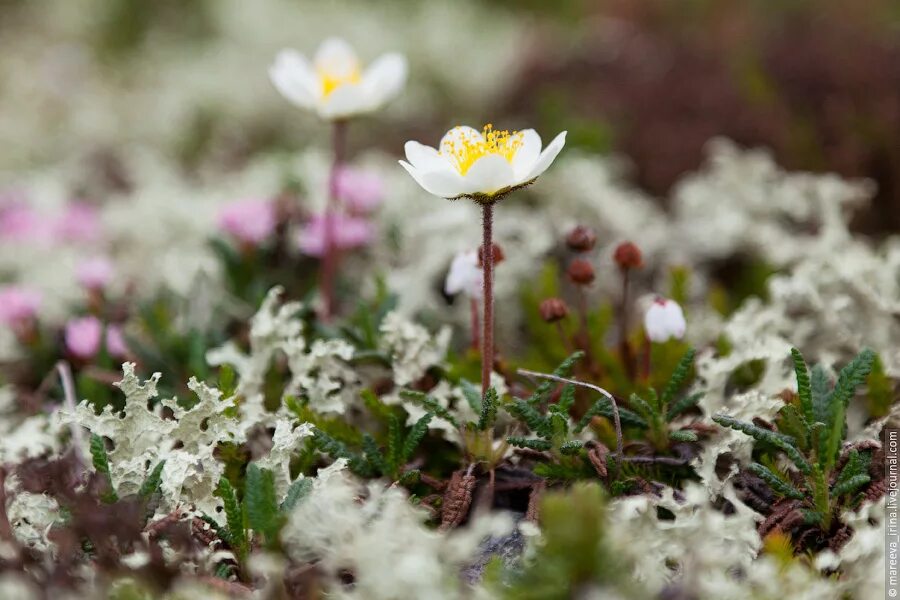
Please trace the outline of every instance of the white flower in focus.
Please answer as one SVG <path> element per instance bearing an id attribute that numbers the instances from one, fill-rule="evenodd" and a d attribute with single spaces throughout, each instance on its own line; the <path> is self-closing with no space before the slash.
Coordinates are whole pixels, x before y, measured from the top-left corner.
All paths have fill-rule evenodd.
<path id="1" fill-rule="evenodd" d="M 681 306 L 673 300 L 657 297 L 645 313 L 644 325 L 648 338 L 654 342 L 664 342 L 674 338 L 679 340 L 684 336 L 686 329 L 686 322 Z"/>
<path id="2" fill-rule="evenodd" d="M 479 202 L 490 202 L 515 189 L 530 184 L 548 168 L 564 146 L 566 132 L 559 133 L 543 151 L 541 137 L 532 129 L 513 132 L 494 130 L 489 123 L 481 132 L 466 126 L 457 126 L 445 134 L 437 149 L 412 141 L 405 143 L 406 161 L 399 161 L 418 184 L 431 194 L 450 199 L 469 197 Z"/>
<path id="3" fill-rule="evenodd" d="M 397 53 L 384 54 L 364 70 L 353 49 L 346 41 L 338 38 L 328 38 L 320 44 L 311 63 L 300 53 L 291 49 L 281 50 L 269 70 L 270 79 L 282 95 L 299 107 L 314 110 L 324 119 L 340 119 L 376 110 L 399 92 L 405 82 L 407 74 L 407 65 L 405 57 Z"/>
<path id="4" fill-rule="evenodd" d="M 478 263 L 478 252 L 473 250 L 458 253 L 452 260 L 445 282 L 444 290 L 446 294 L 451 296 L 463 292 L 474 299 L 480 299 L 483 293 L 483 272 Z"/>

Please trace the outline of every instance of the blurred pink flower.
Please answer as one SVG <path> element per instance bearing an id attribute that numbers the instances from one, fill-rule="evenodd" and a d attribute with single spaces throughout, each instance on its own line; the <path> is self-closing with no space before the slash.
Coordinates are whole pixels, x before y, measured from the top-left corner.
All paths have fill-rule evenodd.
<path id="1" fill-rule="evenodd" d="M 53 230 L 62 240 L 70 242 L 92 242 L 100 238 L 102 231 L 102 227 L 97 209 L 88 203 L 78 201 L 69 203 L 62 214 L 57 218 Z"/>
<path id="2" fill-rule="evenodd" d="M 89 290 L 101 290 L 107 286 L 112 279 L 115 273 L 115 269 L 111 261 L 104 257 L 94 257 L 86 260 L 79 264 L 76 271 L 76 277 L 79 284 L 83 287 Z"/>
<path id="3" fill-rule="evenodd" d="M 16 241 L 26 241 L 45 240 L 50 237 L 46 223 L 38 212 L 24 202 L 16 201 L 0 207 L 0 238 L 5 238 Z"/>
<path id="4" fill-rule="evenodd" d="M 333 215 L 333 243 L 337 249 L 350 249 L 366 245 L 371 242 L 374 235 L 372 225 L 366 220 L 362 218 L 342 215 Z M 310 256 L 321 257 L 325 252 L 325 234 L 326 220 L 324 215 L 314 215 L 300 230 L 298 236 L 298 246 L 303 253 Z"/>
<path id="5" fill-rule="evenodd" d="M 384 196 L 384 184 L 382 179 L 374 172 L 355 169 L 347 167 L 343 167 L 337 171 L 335 182 L 335 190 L 337 197 L 342 200 L 349 211 L 353 213 L 363 214 L 370 213 L 382 203 Z"/>
<path id="6" fill-rule="evenodd" d="M 273 233 L 277 223 L 276 208 L 273 202 L 266 200 L 249 199 L 233 202 L 223 207 L 219 215 L 219 228 L 231 235 L 241 242 L 255 245 L 261 243 Z"/>
<path id="7" fill-rule="evenodd" d="M 42 297 L 38 291 L 20 286 L 11 285 L 0 289 L 0 322 L 8 326 L 13 327 L 34 318 L 41 303 Z"/>
<path id="8" fill-rule="evenodd" d="M 93 316 L 87 316 L 70 320 L 66 325 L 64 333 L 65 345 L 68 352 L 79 359 L 88 360 L 93 358 L 99 353 L 103 330 L 103 325 L 100 320 Z M 112 357 L 123 357 L 127 352 L 127 347 L 120 327 L 111 324 L 106 330 L 105 343 L 107 351 Z"/>

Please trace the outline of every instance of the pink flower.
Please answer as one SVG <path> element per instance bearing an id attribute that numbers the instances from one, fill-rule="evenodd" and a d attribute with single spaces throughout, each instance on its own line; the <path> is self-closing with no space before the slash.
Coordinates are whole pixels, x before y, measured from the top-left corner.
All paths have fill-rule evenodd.
<path id="1" fill-rule="evenodd" d="M 57 218 L 54 228 L 56 234 L 62 239 L 69 242 L 89 242 L 96 241 L 101 235 L 101 225 L 97 208 L 85 202 L 70 202 L 61 216 Z"/>
<path id="2" fill-rule="evenodd" d="M 241 242 L 249 244 L 257 245 L 272 235 L 277 223 L 276 209 L 274 203 L 268 200 L 248 199 L 227 204 L 219 213 L 219 228 L 231 235 Z"/>
<path id="3" fill-rule="evenodd" d="M 333 245 L 339 249 L 350 249 L 366 245 L 371 242 L 374 234 L 371 224 L 363 218 L 341 215 L 332 215 Z M 314 215 L 301 229 L 298 236 L 298 244 L 301 251 L 305 254 L 317 257 L 323 256 L 325 252 L 325 234 L 326 220 L 324 215 Z"/>
<path id="4" fill-rule="evenodd" d="M 110 260 L 104 257 L 95 257 L 86 260 L 79 264 L 76 271 L 76 277 L 79 284 L 83 287 L 89 290 L 101 290 L 107 286 L 112 279 L 115 273 L 115 269 Z"/>
<path id="5" fill-rule="evenodd" d="M 680 339 L 684 336 L 686 329 L 686 322 L 683 311 L 679 304 L 672 300 L 657 297 L 645 313 L 644 324 L 648 338 L 654 342 L 665 342 L 671 339 Z"/>
<path id="6" fill-rule="evenodd" d="M 384 197 L 384 184 L 382 179 L 373 172 L 344 167 L 338 170 L 335 180 L 335 190 L 337 197 L 341 199 L 350 212 L 358 214 L 365 214 L 371 212 L 380 205 Z"/>
<path id="7" fill-rule="evenodd" d="M 42 297 L 38 291 L 18 286 L 8 286 L 0 289 L 0 322 L 10 327 L 14 327 L 34 318 L 41 303 Z"/>
<path id="8" fill-rule="evenodd" d="M 16 241 L 28 241 L 47 240 L 50 236 L 44 221 L 39 213 L 22 201 L 15 201 L 0 208 L 0 238 L 5 238 Z"/>
<path id="9" fill-rule="evenodd" d="M 87 316 L 71 320 L 66 324 L 64 333 L 65 345 L 68 352 L 79 359 L 88 360 L 93 358 L 100 352 L 103 335 L 103 325 L 100 320 L 93 316 Z M 121 357 L 128 353 L 127 347 L 120 327 L 111 325 L 106 328 L 105 344 L 107 352 L 112 356 Z"/>

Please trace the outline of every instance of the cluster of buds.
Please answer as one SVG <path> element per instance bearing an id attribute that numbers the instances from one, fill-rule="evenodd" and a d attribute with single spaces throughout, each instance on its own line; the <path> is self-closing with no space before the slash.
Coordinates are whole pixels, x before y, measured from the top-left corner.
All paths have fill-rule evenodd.
<path id="1" fill-rule="evenodd" d="M 643 267 L 643 258 L 640 248 L 632 242 L 626 241 L 619 244 L 614 251 L 613 259 L 620 271 L 625 272 Z"/>
<path id="2" fill-rule="evenodd" d="M 543 300 L 539 306 L 539 312 L 543 321 L 550 323 L 557 322 L 563 319 L 568 315 L 569 309 L 565 302 L 559 298 L 554 297 Z"/>
<path id="3" fill-rule="evenodd" d="M 577 253 L 586 253 L 590 251 L 595 247 L 597 239 L 596 232 L 592 229 L 582 225 L 578 225 L 570 231 L 566 238 L 566 244 L 569 249 Z M 573 284 L 580 286 L 586 286 L 592 284 L 595 278 L 595 271 L 591 262 L 584 258 L 578 257 L 571 261 L 568 267 L 567 272 L 568 277 Z"/>

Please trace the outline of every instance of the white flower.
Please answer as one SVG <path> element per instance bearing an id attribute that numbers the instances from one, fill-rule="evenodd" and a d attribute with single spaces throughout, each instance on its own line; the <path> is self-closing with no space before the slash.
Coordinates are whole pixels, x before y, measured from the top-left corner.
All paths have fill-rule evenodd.
<path id="1" fill-rule="evenodd" d="M 336 120 L 376 110 L 399 92 L 405 82 L 407 74 L 407 65 L 405 57 L 397 53 L 384 54 L 364 70 L 353 49 L 346 41 L 338 38 L 328 38 L 320 44 L 311 63 L 300 53 L 292 49 L 281 50 L 269 70 L 270 79 L 281 94 L 299 107 L 314 110 L 323 118 Z"/>
<path id="2" fill-rule="evenodd" d="M 483 271 L 478 265 L 478 252 L 473 250 L 458 253 L 452 260 L 445 282 L 444 290 L 447 295 L 453 295 L 464 292 L 472 298 L 479 299 L 483 292 Z"/>
<path id="3" fill-rule="evenodd" d="M 657 297 L 645 313 L 644 324 L 647 335 L 652 342 L 664 342 L 672 338 L 680 339 L 685 335 L 686 323 L 682 309 L 679 304 L 672 300 Z"/>
<path id="4" fill-rule="evenodd" d="M 487 124 L 481 132 L 467 126 L 457 126 L 445 134 L 437 149 L 412 141 L 405 143 L 406 161 L 399 161 L 421 187 L 432 194 L 449 199 L 468 197 L 484 202 L 531 183 L 547 169 L 564 146 L 566 132 L 561 133 L 542 151 L 542 138 L 532 129 L 513 132 L 495 130 Z"/>

